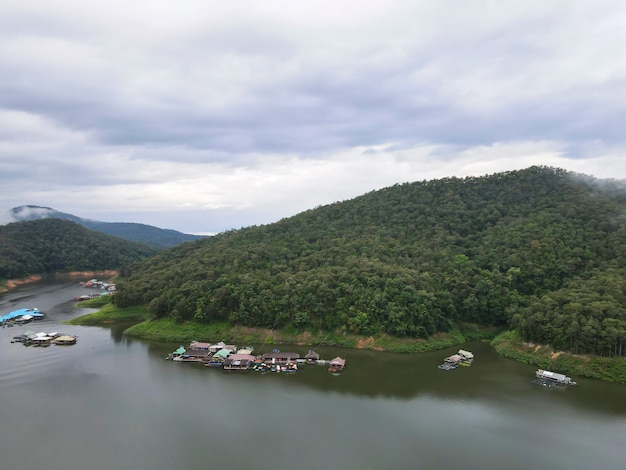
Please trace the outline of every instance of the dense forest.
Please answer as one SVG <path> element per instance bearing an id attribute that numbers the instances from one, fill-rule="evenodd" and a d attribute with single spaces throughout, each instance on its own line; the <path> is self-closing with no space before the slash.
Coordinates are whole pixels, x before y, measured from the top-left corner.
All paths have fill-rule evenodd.
<path id="1" fill-rule="evenodd" d="M 517 328 L 526 340 L 546 343 L 575 352 L 611 356 L 626 356 L 626 193 L 624 182 L 597 179 L 552 168 L 536 167 L 481 177 L 449 178 L 396 185 L 347 201 L 319 207 L 269 225 L 249 227 L 169 249 L 123 270 L 114 301 L 120 306 L 147 304 L 155 317 L 171 317 L 177 320 L 202 322 L 225 321 L 238 325 L 278 328 L 288 326 L 348 331 L 365 335 L 385 333 L 396 336 L 422 338 L 449 330 L 461 322 Z"/>
<path id="2" fill-rule="evenodd" d="M 145 244 L 126 240 L 90 230 L 72 221 L 53 218 L 13 223 L 0 227 L 0 279 L 22 278 L 32 274 L 48 272 L 65 272 L 77 270 L 95 270 L 118 269 L 127 264 L 137 261 L 155 254 L 159 249 Z"/>

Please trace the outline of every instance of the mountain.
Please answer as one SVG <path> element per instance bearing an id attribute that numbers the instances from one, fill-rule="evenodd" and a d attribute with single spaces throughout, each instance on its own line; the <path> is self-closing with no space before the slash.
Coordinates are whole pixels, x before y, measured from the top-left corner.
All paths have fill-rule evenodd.
<path id="1" fill-rule="evenodd" d="M 528 340 L 546 343 L 574 352 L 626 356 L 626 191 L 623 181 L 600 180 L 554 168 L 534 167 L 524 170 L 479 177 L 450 178 L 397 185 L 345 201 L 314 209 L 269 225 L 226 232 L 204 240 L 171 248 L 122 272 L 115 301 L 120 306 L 145 304 L 156 317 L 202 322 L 225 321 L 235 324 L 271 328 L 292 327 L 421 338 L 448 331 L 461 322 L 515 328 Z"/>
<path id="2" fill-rule="evenodd" d="M 26 205 L 13 208 L 9 211 L 9 221 L 14 222 L 54 218 L 71 220 L 89 229 L 99 232 L 129 240 L 147 243 L 160 248 L 168 248 L 187 241 L 193 241 L 204 237 L 183 233 L 169 229 L 163 229 L 148 225 L 136 223 L 106 222 L 82 218 L 47 207 L 31 205 Z"/>
<path id="3" fill-rule="evenodd" d="M 56 218 L 11 223 L 0 227 L 0 279 L 22 278 L 32 274 L 51 272 L 117 270 L 128 264 L 144 259 L 155 254 L 159 249 L 148 244 L 127 240 L 90 230 L 75 222 Z"/>

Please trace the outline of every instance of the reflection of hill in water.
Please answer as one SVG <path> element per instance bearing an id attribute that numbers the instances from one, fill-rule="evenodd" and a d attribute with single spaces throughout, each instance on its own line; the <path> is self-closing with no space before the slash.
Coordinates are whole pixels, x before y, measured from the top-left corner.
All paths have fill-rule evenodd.
<path id="1" fill-rule="evenodd" d="M 198 364 L 169 364 L 170 366 L 187 368 L 190 374 L 219 374 L 220 379 L 242 387 L 247 383 L 254 387 L 266 381 L 282 383 L 292 392 L 299 388 L 307 388 L 329 394 L 347 394 L 373 398 L 384 398 L 408 400 L 421 396 L 429 396 L 443 400 L 461 401 L 468 400 L 486 401 L 504 406 L 511 405 L 536 407 L 543 403 L 547 406 L 566 406 L 584 409 L 591 412 L 614 413 L 626 415 L 626 403 L 623 399 L 626 386 L 583 379 L 580 386 L 575 388 L 555 388 L 548 390 L 531 384 L 536 367 L 499 357 L 487 343 L 472 343 L 463 346 L 475 354 L 476 358 L 473 365 L 449 371 L 440 370 L 437 366 L 448 356 L 456 352 L 459 347 L 419 354 L 399 354 L 374 351 L 324 347 L 314 349 L 322 359 L 331 359 L 337 355 L 347 359 L 346 369 L 342 373 L 335 375 L 329 373 L 324 365 L 301 365 L 299 371 L 293 375 L 270 373 L 263 374 L 253 371 L 239 372 L 210 369 Z M 180 345 L 146 342 L 151 359 L 165 361 L 166 355 Z M 282 351 L 295 351 L 303 358 L 309 348 L 305 346 L 290 345 L 266 346 L 260 353 L 267 352 L 276 347 Z M 255 345 L 257 355 L 261 345 Z"/>

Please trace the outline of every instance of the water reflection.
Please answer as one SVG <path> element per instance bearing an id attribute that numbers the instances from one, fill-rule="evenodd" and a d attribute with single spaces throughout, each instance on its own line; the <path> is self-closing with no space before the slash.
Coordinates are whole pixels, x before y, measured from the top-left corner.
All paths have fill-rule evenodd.
<path id="1" fill-rule="evenodd" d="M 79 336 L 79 343 L 69 347 L 29 348 L 9 342 L 13 328 L 0 329 L 0 393 L 1 399 L 0 453 L 4 468 L 35 468 L 45 461 L 46 468 L 139 469 L 194 467 L 233 467 L 252 466 L 256 469 L 379 468 L 501 468 L 504 461 L 508 470 L 535 468 L 582 469 L 621 469 L 626 458 L 621 441 L 626 432 L 625 386 L 582 379 L 578 388 L 546 389 L 530 384 L 536 368 L 498 357 L 486 343 L 465 344 L 476 356 L 473 366 L 444 372 L 436 366 L 458 348 L 416 355 L 384 353 L 325 347 L 315 348 L 322 358 L 346 357 L 346 371 L 334 377 L 322 366 L 304 365 L 295 375 L 229 372 L 164 360 L 180 344 L 143 341 L 123 336 L 123 327 L 102 328 L 61 325 L 57 321 L 81 314 L 70 301 L 76 288 L 73 284 L 64 286 L 40 286 L 14 296 L 0 296 L 0 307 L 24 297 L 54 312 L 45 328 L 55 327 Z M 279 348 L 305 355 L 308 347 L 284 345 Z M 267 352 L 272 347 L 257 345 L 256 352 Z"/>

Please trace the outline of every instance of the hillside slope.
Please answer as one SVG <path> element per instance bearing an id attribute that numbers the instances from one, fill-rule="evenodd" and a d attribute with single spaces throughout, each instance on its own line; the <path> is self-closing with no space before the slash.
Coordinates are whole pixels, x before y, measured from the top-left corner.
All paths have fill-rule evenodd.
<path id="1" fill-rule="evenodd" d="M 52 218 L 47 219 L 13 223 L 0 227 L 0 279 L 22 278 L 35 273 L 72 271 L 77 270 L 97 270 L 118 269 L 123 266 L 155 254 L 157 249 L 149 245 L 122 239 L 90 230 L 72 221 Z"/>
<path id="2" fill-rule="evenodd" d="M 89 229 L 128 240 L 147 243 L 160 248 L 168 248 L 187 241 L 193 241 L 204 237 L 200 236 L 182 233 L 175 230 L 158 228 L 153 226 L 139 223 L 105 222 L 83 218 L 47 207 L 28 205 L 12 208 L 9 212 L 10 219 L 15 222 L 55 218 L 73 221 Z"/>
<path id="3" fill-rule="evenodd" d="M 477 178 L 454 178 L 397 185 L 350 200 L 310 210 L 274 224 L 228 232 L 196 243 L 177 246 L 125 271 L 115 301 L 119 306 L 148 304 L 155 316 L 202 322 L 228 321 L 234 324 L 279 328 L 288 325 L 371 334 L 387 333 L 395 336 L 426 337 L 447 330 L 459 321 L 517 327 L 527 339 L 549 342 L 577 351 L 608 355 L 626 355 L 626 193 L 623 182 L 602 181 L 553 168 L 533 167 L 526 170 L 503 173 Z M 568 305 L 570 293 L 584 309 Z"/>

